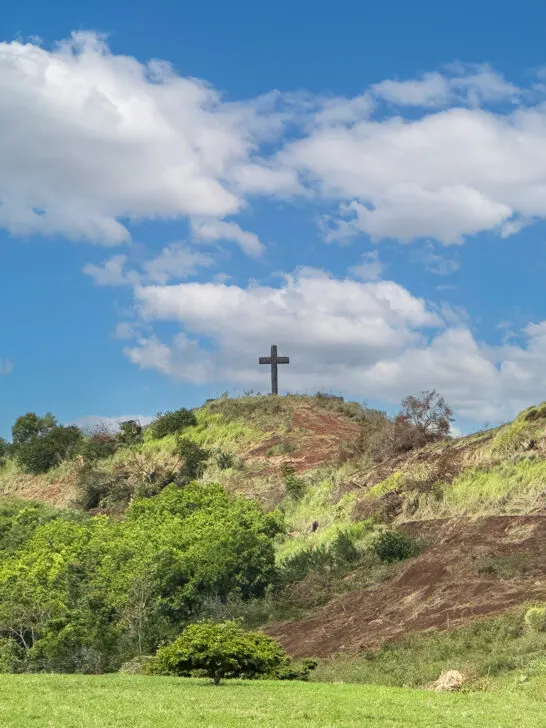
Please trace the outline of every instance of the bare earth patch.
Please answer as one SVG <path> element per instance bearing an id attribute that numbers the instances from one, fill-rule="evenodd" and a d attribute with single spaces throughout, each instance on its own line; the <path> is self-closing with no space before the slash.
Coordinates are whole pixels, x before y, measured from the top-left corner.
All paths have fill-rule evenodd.
<path id="1" fill-rule="evenodd" d="M 279 639 L 289 654 L 298 657 L 311 656 L 324 657 L 339 651 L 359 652 L 377 648 L 383 643 L 400 639 L 410 633 L 431 629 L 448 629 L 464 625 L 482 617 L 501 614 L 511 607 L 533 600 L 546 600 L 546 515 L 500 516 L 450 519 L 408 523 L 404 530 L 414 536 L 424 539 L 429 545 L 418 557 L 410 560 L 394 579 L 365 590 L 343 596 L 330 603 L 311 616 L 300 620 L 273 625 L 265 631 Z M 508 579 L 478 569 L 482 557 L 501 557 L 515 553 L 525 554 L 525 570 Z"/>

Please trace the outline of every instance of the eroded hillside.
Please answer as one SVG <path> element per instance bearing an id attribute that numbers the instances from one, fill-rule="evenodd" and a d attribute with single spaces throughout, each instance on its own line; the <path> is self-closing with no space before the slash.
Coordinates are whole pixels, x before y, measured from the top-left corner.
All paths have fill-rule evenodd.
<path id="1" fill-rule="evenodd" d="M 536 599 L 546 601 L 546 405 L 529 408 L 508 425 L 467 437 L 437 441 L 416 449 L 400 448 L 393 433 L 392 421 L 379 412 L 329 396 L 254 397 L 212 400 L 195 412 L 195 423 L 184 429 L 183 436 L 207 453 L 199 480 L 220 483 L 232 492 L 259 500 L 267 511 L 280 507 L 288 529 L 277 545 L 277 563 L 313 562 L 313 554 L 327 554 L 343 535 L 358 553 L 368 554 L 372 529 L 396 529 L 419 541 L 422 551 L 417 557 L 385 569 L 366 556 L 355 570 L 334 578 L 328 572 L 306 573 L 293 590 L 307 615 L 267 627 L 296 656 L 323 656 L 339 651 L 365 651 L 413 632 L 432 629 L 449 629 Z M 42 475 L 23 474 L 11 460 L 0 471 L 0 488 L 4 494 L 64 507 L 82 507 L 82 487 L 99 480 L 101 491 L 88 511 L 119 515 L 135 495 L 153 495 L 176 477 L 184 463 L 177 434 L 156 439 L 148 429 L 141 444 L 120 448 L 113 455 L 91 465 L 79 456 Z M 263 611 L 263 621 L 278 620 L 278 613 Z"/>

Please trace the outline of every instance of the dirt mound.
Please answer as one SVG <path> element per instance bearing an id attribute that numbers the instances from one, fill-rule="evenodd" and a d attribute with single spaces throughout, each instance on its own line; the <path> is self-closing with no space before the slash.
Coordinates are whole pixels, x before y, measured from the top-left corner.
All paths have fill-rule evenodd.
<path id="1" fill-rule="evenodd" d="M 280 640 L 288 653 L 296 657 L 323 657 L 339 651 L 354 651 L 375 649 L 385 642 L 398 640 L 410 633 L 430 629 L 447 629 L 463 625 L 478 618 L 502 613 L 509 608 L 530 600 L 546 600 L 546 516 L 504 516 L 449 519 L 408 523 L 404 530 L 423 539 L 429 544 L 422 553 L 402 566 L 396 577 L 369 589 L 343 596 L 330 603 L 312 616 L 298 621 L 280 623 L 270 627 L 267 632 Z"/>
<path id="2" fill-rule="evenodd" d="M 296 404 L 293 408 L 290 431 L 285 434 L 275 434 L 244 454 L 244 458 L 247 463 L 258 467 L 263 463 L 262 474 L 278 471 L 281 462 L 289 462 L 296 472 L 302 472 L 339 459 L 355 447 L 361 434 L 361 428 L 358 423 L 350 419 L 346 415 L 306 404 Z M 276 448 L 279 454 L 274 454 Z"/>

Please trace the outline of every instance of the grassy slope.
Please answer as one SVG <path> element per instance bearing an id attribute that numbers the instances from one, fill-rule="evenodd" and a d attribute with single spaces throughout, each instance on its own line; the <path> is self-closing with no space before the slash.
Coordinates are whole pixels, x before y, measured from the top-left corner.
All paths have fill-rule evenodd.
<path id="1" fill-rule="evenodd" d="M 381 726 L 385 728 L 466 728 L 473 725 L 483 728 L 542 728 L 546 725 L 545 707 L 537 701 L 511 694 L 438 694 L 388 687 L 270 682 L 234 682 L 215 688 L 202 681 L 130 676 L 76 676 L 30 675 L 26 676 L 0 676 L 0 723 L 3 728 L 125 728 L 160 728 L 206 726 L 218 728 L 253 726 L 292 728 L 303 726 Z"/>
<path id="2" fill-rule="evenodd" d="M 378 465 L 365 453 L 358 453 L 342 464 L 334 461 L 297 473 L 307 483 L 304 497 L 297 502 L 283 497 L 283 487 L 279 467 L 282 462 L 299 456 L 298 448 L 305 433 L 294 426 L 295 412 L 333 413 L 351 422 L 358 421 L 359 406 L 321 398 L 292 396 L 284 398 L 256 397 L 217 400 L 196 411 L 198 424 L 183 434 L 213 452 L 224 451 L 235 455 L 236 467 L 220 470 L 212 459 L 204 478 L 223 482 L 228 488 L 263 500 L 267 507 L 282 504 L 288 527 L 288 536 L 277 545 L 279 561 L 311 547 L 330 544 L 340 530 L 349 531 L 357 544 L 365 548 L 370 531 L 363 517 L 378 514 L 382 499 L 395 494 L 402 499 L 402 506 L 393 521 L 395 525 L 408 521 L 482 514 L 540 513 L 545 506 L 546 456 L 546 406 L 531 408 L 507 425 L 492 431 L 429 447 L 421 452 L 397 456 Z M 67 506 L 75 494 L 73 486 L 77 464 L 67 463 L 42 477 L 22 475 L 10 464 L 0 471 L 0 491 Z M 335 583 L 329 575 L 327 587 L 319 581 L 302 583 L 302 589 L 315 592 L 320 603 L 322 591 L 327 598 L 368 586 L 389 576 L 367 560 L 353 575 Z M 139 450 L 139 458 L 172 458 L 177 443 L 174 436 L 153 441 L 148 430 L 144 445 Z M 135 450 L 122 450 L 104 464 L 114 470 L 135 457 Z M 438 470 L 438 462 L 446 457 L 457 461 L 456 473 L 445 477 Z M 258 457 L 249 454 L 270 441 L 276 443 Z M 354 674 L 372 680 L 370 670 L 364 676 L 362 665 L 354 664 Z M 320 527 L 313 532 L 309 526 L 316 520 Z M 368 509 L 362 514 L 361 505 Z"/>

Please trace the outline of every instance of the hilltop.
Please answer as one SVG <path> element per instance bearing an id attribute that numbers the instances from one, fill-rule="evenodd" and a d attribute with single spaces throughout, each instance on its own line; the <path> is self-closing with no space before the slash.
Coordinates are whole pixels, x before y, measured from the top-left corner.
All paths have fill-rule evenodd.
<path id="1" fill-rule="evenodd" d="M 261 625 L 297 657 L 325 657 L 345 654 L 355 659 L 389 643 L 403 643 L 407 636 L 463 629 L 486 618 L 504 617 L 532 602 L 546 602 L 546 404 L 524 410 L 511 424 L 465 437 L 436 439 L 421 447 L 402 446 L 393 435 L 393 420 L 379 411 L 327 395 L 291 397 L 254 396 L 213 400 L 193 412 L 192 421 L 183 431 L 156 438 L 153 427 L 145 428 L 141 443 L 122 447 L 91 464 L 79 455 L 40 475 L 24 474 L 11 459 L 0 470 L 0 489 L 4 496 L 107 515 L 119 519 L 135 497 L 152 496 L 179 477 L 185 458 L 204 452 L 196 477 L 199 483 L 219 483 L 231 493 L 258 501 L 267 513 L 279 509 L 286 525 L 275 546 L 282 582 L 281 596 L 259 599 L 246 606 L 236 600 L 208 605 L 208 616 L 241 616 L 248 624 Z M 395 533 L 409 549 L 400 559 L 380 559 L 373 547 L 380 533 Z"/>

